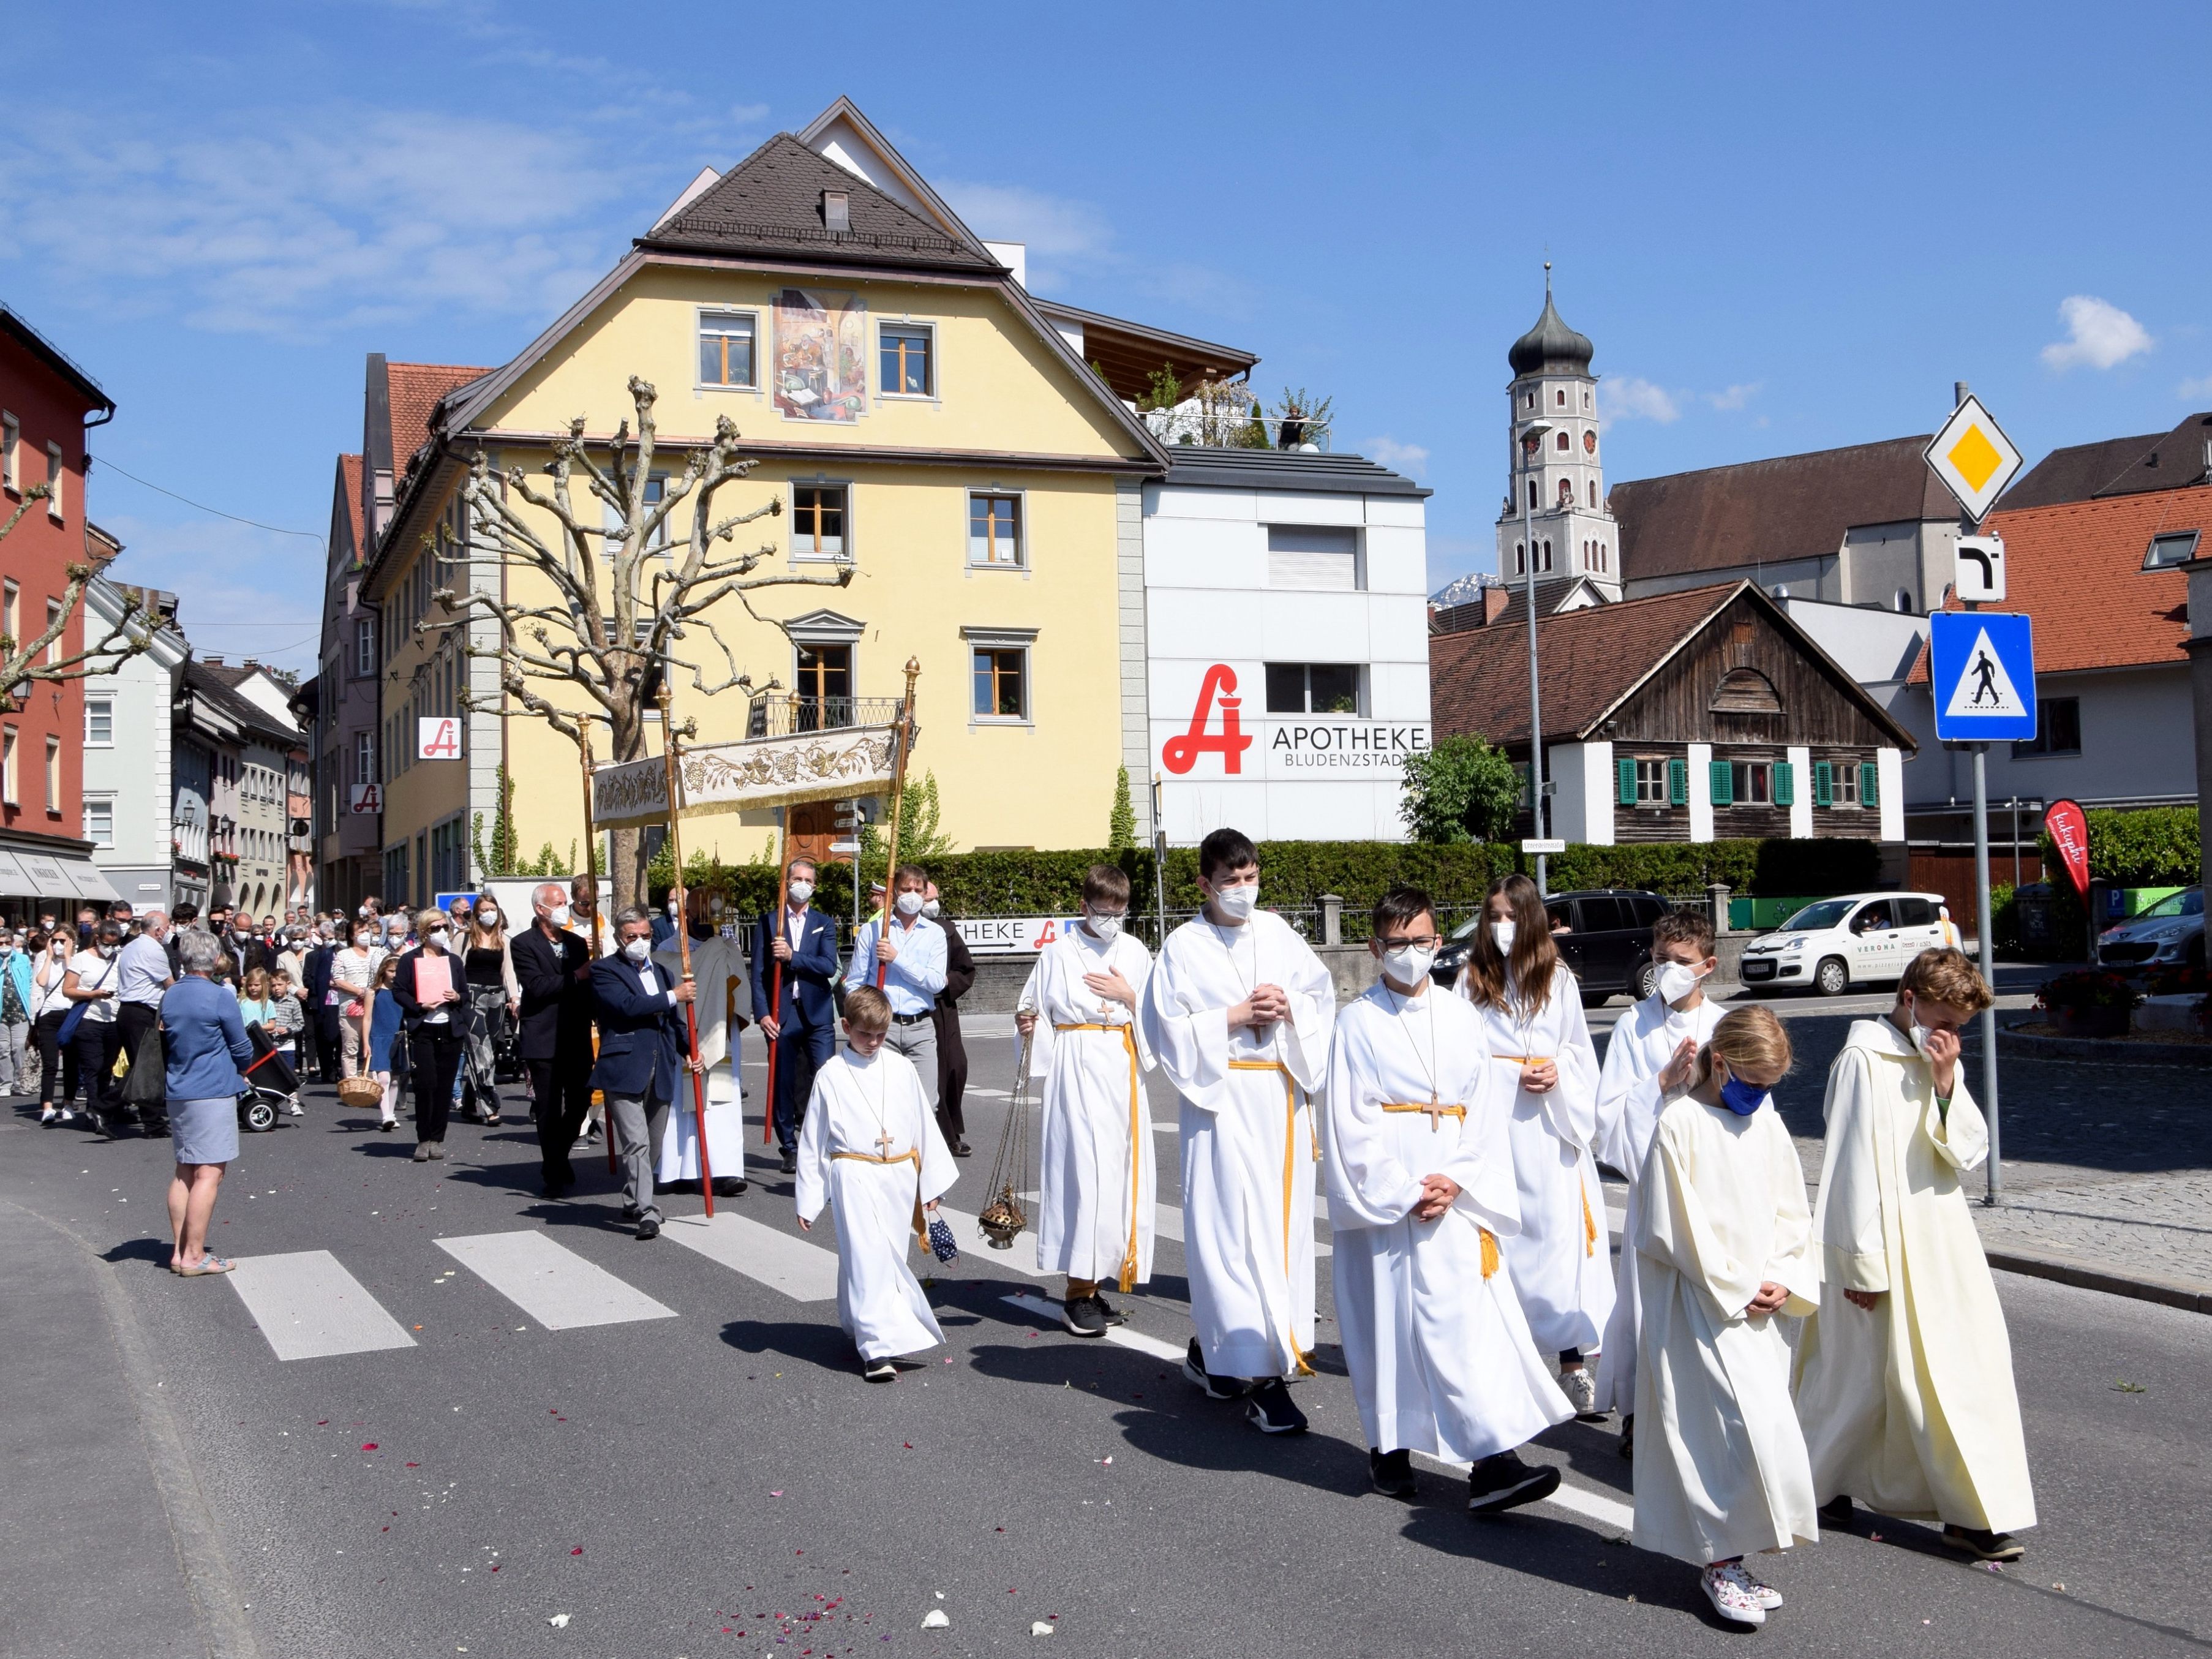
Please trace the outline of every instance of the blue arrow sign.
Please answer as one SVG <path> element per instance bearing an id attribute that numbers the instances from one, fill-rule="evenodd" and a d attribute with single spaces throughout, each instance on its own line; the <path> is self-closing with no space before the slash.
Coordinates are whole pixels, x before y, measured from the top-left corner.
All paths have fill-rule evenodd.
<path id="1" fill-rule="evenodd" d="M 2018 613 L 1945 611 L 1930 614 L 1931 677 L 1936 737 L 1945 742 L 2033 739 L 2037 734 L 2037 708 L 2031 617 Z"/>

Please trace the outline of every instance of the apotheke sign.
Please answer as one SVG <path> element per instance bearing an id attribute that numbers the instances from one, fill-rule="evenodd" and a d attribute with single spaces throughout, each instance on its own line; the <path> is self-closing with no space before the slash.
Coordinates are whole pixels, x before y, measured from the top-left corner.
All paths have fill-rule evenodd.
<path id="1" fill-rule="evenodd" d="M 1425 724 L 1398 724 L 1353 720 L 1267 720 L 1262 726 L 1266 757 L 1264 775 L 1291 777 L 1352 774 L 1401 768 L 1409 757 L 1425 752 L 1431 745 L 1431 728 Z"/>
<path id="2" fill-rule="evenodd" d="M 1390 722 L 1343 717 L 1244 717 L 1234 670 L 1217 663 L 1206 670 L 1186 730 L 1168 737 L 1160 748 L 1160 764 L 1174 778 L 1257 777 L 1304 780 L 1320 776 L 1370 776 L 1401 769 L 1407 758 L 1429 750 L 1432 729 L 1427 722 Z M 1247 769 L 1249 750 L 1260 750 L 1259 765 Z"/>

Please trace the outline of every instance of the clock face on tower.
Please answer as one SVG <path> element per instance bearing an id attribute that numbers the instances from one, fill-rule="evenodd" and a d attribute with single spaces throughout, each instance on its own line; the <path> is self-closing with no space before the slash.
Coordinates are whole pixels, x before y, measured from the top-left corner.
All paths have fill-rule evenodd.
<path id="1" fill-rule="evenodd" d="M 1594 455 L 1597 446 L 1597 438 L 1594 430 L 1586 430 L 1583 436 L 1583 444 L 1586 453 Z"/>

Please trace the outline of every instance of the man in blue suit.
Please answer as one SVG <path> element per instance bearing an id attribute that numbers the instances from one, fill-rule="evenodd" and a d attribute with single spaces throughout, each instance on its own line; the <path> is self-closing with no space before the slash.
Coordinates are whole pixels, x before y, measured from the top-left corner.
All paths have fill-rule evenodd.
<path id="1" fill-rule="evenodd" d="M 635 1222 L 639 1240 L 657 1237 L 663 1218 L 653 1198 L 655 1157 L 680 1081 L 692 1067 L 683 1005 L 695 1001 L 696 987 L 689 978 L 679 981 L 665 966 L 652 959 L 652 915 L 641 908 L 629 906 L 617 915 L 618 953 L 593 962 L 590 974 L 599 1035 L 599 1050 L 590 1085 L 604 1093 L 606 1116 L 623 1170 L 623 1217 Z"/>
<path id="2" fill-rule="evenodd" d="M 781 920 L 763 914 L 755 932 L 751 977 L 754 1018 L 777 1052 L 773 1122 L 786 1175 L 795 1172 L 798 1133 L 816 1071 L 831 1057 L 835 1048 L 836 1004 L 832 988 L 839 966 L 836 924 L 829 915 L 811 909 L 817 872 L 811 860 L 793 859 L 787 868 L 787 905 Z M 781 968 L 781 990 L 776 1008 L 769 1007 L 769 986 L 778 963 Z"/>

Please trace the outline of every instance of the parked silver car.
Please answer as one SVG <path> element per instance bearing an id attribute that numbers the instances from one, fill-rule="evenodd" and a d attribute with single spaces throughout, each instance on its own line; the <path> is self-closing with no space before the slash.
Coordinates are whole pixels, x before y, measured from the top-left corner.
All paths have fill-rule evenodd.
<path id="1" fill-rule="evenodd" d="M 2205 963 L 2204 896 L 2202 886 L 2187 888 L 2162 899 L 2134 917 L 2100 933 L 2098 942 L 2098 965 L 2124 973 L 2176 965 L 2203 966 Z"/>

